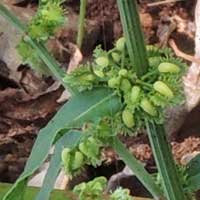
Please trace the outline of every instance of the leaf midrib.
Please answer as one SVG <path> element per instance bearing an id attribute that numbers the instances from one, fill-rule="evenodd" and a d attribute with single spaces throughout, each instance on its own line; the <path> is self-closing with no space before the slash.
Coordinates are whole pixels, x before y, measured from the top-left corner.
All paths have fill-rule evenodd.
<path id="1" fill-rule="evenodd" d="M 75 118 L 74 119 L 73 121 L 77 121 L 83 117 L 83 116 L 88 115 L 86 114 L 90 112 L 97 107 L 105 102 L 113 96 L 116 94 L 114 93 L 112 93 L 112 94 L 106 97 L 97 103 L 92 106 L 88 107 L 90 108 L 88 109 L 84 112 L 83 112 Z"/>

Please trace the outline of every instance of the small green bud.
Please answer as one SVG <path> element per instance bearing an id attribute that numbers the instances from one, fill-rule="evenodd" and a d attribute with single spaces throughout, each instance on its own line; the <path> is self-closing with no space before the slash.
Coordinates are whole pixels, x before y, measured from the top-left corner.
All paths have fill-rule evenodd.
<path id="1" fill-rule="evenodd" d="M 98 77 L 103 78 L 104 77 L 104 73 L 102 71 L 98 70 L 94 70 L 94 72 Z"/>
<path id="2" fill-rule="evenodd" d="M 103 56 L 102 57 L 98 57 L 96 60 L 96 63 L 103 68 L 108 66 L 109 64 L 109 59 L 107 57 Z"/>
<path id="3" fill-rule="evenodd" d="M 120 88 L 123 92 L 129 92 L 127 91 L 131 90 L 132 85 L 131 84 L 129 80 L 127 79 L 122 79 L 121 83 Z"/>
<path id="4" fill-rule="evenodd" d="M 115 52 L 112 52 L 111 55 L 114 61 L 114 62 L 119 63 L 121 59 L 120 54 Z"/>
<path id="5" fill-rule="evenodd" d="M 158 81 L 154 83 L 153 86 L 154 89 L 161 94 L 167 97 L 172 98 L 174 96 L 172 91 L 165 83 L 161 81 Z"/>
<path id="6" fill-rule="evenodd" d="M 70 155 L 71 149 L 67 148 L 64 148 L 61 154 L 61 159 L 64 164 L 68 163 Z"/>
<path id="7" fill-rule="evenodd" d="M 119 76 L 127 77 L 126 76 L 128 75 L 128 71 L 126 69 L 122 69 L 118 72 Z"/>
<path id="8" fill-rule="evenodd" d="M 92 137 L 89 137 L 88 140 L 90 143 L 96 144 L 97 141 Z"/>
<path id="9" fill-rule="evenodd" d="M 86 81 L 94 81 L 95 79 L 94 75 L 90 74 L 86 75 L 84 76 L 86 77 L 84 77 Z"/>
<path id="10" fill-rule="evenodd" d="M 87 146 L 85 142 L 83 142 L 79 144 L 79 149 L 83 154 L 87 156 L 88 155 L 88 151 Z"/>
<path id="11" fill-rule="evenodd" d="M 149 61 L 149 66 L 156 67 L 160 64 L 160 57 L 151 57 L 147 60 Z"/>
<path id="12" fill-rule="evenodd" d="M 118 39 L 116 43 L 116 46 L 117 50 L 122 51 L 124 50 L 125 46 L 125 37 L 122 37 Z"/>
<path id="13" fill-rule="evenodd" d="M 130 99 L 131 97 L 131 102 L 134 103 L 136 103 L 140 94 L 141 88 L 138 86 L 133 86 L 131 91 L 131 95 Z"/>
<path id="14" fill-rule="evenodd" d="M 156 116 L 157 114 L 157 110 L 156 109 L 147 98 L 146 98 L 142 99 L 142 100 L 140 104 L 141 107 L 144 111 L 152 116 Z"/>
<path id="15" fill-rule="evenodd" d="M 74 159 L 72 163 L 72 170 L 76 170 L 81 168 L 84 163 L 84 158 L 83 154 L 79 151 L 77 151 L 74 156 Z"/>
<path id="16" fill-rule="evenodd" d="M 164 73 L 179 73 L 180 71 L 180 70 L 179 66 L 176 65 L 172 63 L 164 62 L 162 63 L 158 66 L 158 68 L 159 72 Z"/>
<path id="17" fill-rule="evenodd" d="M 114 77 L 108 80 L 108 86 L 111 88 L 116 88 L 120 83 L 120 81 L 118 77 Z"/>
<path id="18" fill-rule="evenodd" d="M 133 115 L 130 110 L 126 109 L 122 112 L 122 119 L 124 123 L 128 128 L 132 128 L 135 124 Z"/>

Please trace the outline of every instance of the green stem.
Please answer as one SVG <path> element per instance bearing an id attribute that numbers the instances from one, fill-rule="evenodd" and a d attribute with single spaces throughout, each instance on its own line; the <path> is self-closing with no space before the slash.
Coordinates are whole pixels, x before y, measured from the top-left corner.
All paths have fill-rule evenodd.
<path id="1" fill-rule="evenodd" d="M 152 75 L 158 74 L 158 70 L 157 69 L 153 71 L 146 74 L 141 77 L 142 82 L 143 81 L 148 78 L 151 78 Z"/>
<path id="2" fill-rule="evenodd" d="M 109 142 L 111 145 L 123 160 L 126 164 L 133 172 L 135 176 L 139 179 L 151 194 L 153 195 L 154 199 L 159 200 L 163 199 L 162 195 L 162 191 L 160 189 L 155 183 L 154 179 L 153 178 L 145 169 L 142 163 L 135 158 L 126 148 L 123 144 L 117 137 L 113 137 Z"/>
<path id="3" fill-rule="evenodd" d="M 151 144 L 158 169 L 159 173 L 161 174 L 164 191 L 166 196 L 168 200 L 185 200 L 186 198 L 178 176 L 170 148 L 166 138 L 163 125 L 158 126 L 153 123 L 147 121 L 146 126 L 148 130 L 148 134 Z M 128 52 L 133 66 L 136 72 L 139 77 L 143 76 L 148 70 L 148 62 L 146 50 L 144 41 L 140 25 L 139 14 L 138 15 L 136 0 L 117 0 L 122 22 L 123 27 L 127 43 Z"/>
<path id="4" fill-rule="evenodd" d="M 159 172 L 162 178 L 162 185 L 164 189 L 165 193 L 166 196 L 168 200 L 182 200 L 186 199 L 186 198 L 183 191 L 182 185 L 178 176 L 178 174 L 174 161 L 170 148 L 169 144 L 167 140 L 165 131 L 163 126 L 161 125 L 156 125 L 153 123 L 146 120 L 146 125 L 148 134 L 153 152 L 158 169 Z"/>
<path id="5" fill-rule="evenodd" d="M 87 4 L 87 0 L 81 0 L 80 3 L 80 7 L 79 20 L 78 31 L 77 42 L 77 46 L 81 49 L 84 36 L 85 19 L 86 11 Z"/>
<path id="6" fill-rule="evenodd" d="M 121 69 L 123 69 L 125 64 L 125 51 L 122 52 L 121 65 Z"/>
<path id="7" fill-rule="evenodd" d="M 40 57 L 48 67 L 50 70 L 55 76 L 62 84 L 66 89 L 68 89 L 72 96 L 74 94 L 73 90 L 63 81 L 63 77 L 65 76 L 65 72 L 60 67 L 57 63 L 57 61 L 52 57 L 44 46 L 36 41 L 32 39 L 27 35 L 25 37 L 25 40 L 30 43 L 33 48 L 38 52 L 38 54 Z M 26 34 L 26 30 L 26 26 L 22 23 L 21 23 L 19 19 L 14 15 L 4 6 L 0 3 L 0 15 L 2 15 L 4 17 L 18 29 L 22 34 Z"/>
<path id="8" fill-rule="evenodd" d="M 139 77 L 143 75 L 147 71 L 148 67 L 148 62 L 146 53 L 146 49 L 144 41 L 144 38 L 141 29 L 137 7 L 136 1 L 134 0 L 117 0 L 118 6 L 120 13 L 123 28 L 126 40 L 127 47 L 131 62 L 132 65 L 136 72 Z"/>
<path id="9" fill-rule="evenodd" d="M 136 83 L 137 83 L 148 88 L 148 89 L 152 90 L 152 88 L 153 88 L 151 84 L 144 82 L 138 79 L 137 81 L 136 79 Z"/>

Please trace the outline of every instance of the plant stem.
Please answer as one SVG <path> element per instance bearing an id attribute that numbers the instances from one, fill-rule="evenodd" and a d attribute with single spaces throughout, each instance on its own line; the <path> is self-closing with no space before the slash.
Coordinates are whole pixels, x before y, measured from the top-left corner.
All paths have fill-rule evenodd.
<path id="1" fill-rule="evenodd" d="M 167 140 L 165 131 L 163 125 L 154 125 L 156 124 L 151 122 L 147 121 L 146 120 L 146 125 L 149 138 L 153 152 L 155 158 L 159 173 L 161 174 L 162 180 L 162 185 L 164 189 L 167 199 L 172 200 L 182 200 L 186 199 L 179 179 L 178 174 L 173 158 L 168 141 Z"/>
<path id="2" fill-rule="evenodd" d="M 160 189 L 155 183 L 154 179 L 153 178 L 145 169 L 142 163 L 135 158 L 126 148 L 123 144 L 117 137 L 114 137 L 109 141 L 111 145 L 123 160 L 126 164 L 132 170 L 134 174 L 143 184 L 152 195 L 153 195 L 154 199 L 159 200 L 163 199 L 162 195 L 162 191 Z"/>
<path id="3" fill-rule="evenodd" d="M 146 49 L 144 41 L 143 32 L 142 34 L 139 18 L 136 1 L 134 0 L 117 0 L 118 6 L 120 13 L 123 28 L 126 40 L 127 47 L 129 55 L 131 55 L 130 57 L 131 63 L 136 72 L 138 76 L 139 77 L 143 75 L 147 70 L 148 66 L 148 62 L 146 53 Z"/>
<path id="4" fill-rule="evenodd" d="M 150 84 L 145 82 L 138 79 L 137 81 L 136 79 L 136 83 L 137 83 L 148 88 L 148 89 L 152 89 L 154 87 Z"/>
<path id="5" fill-rule="evenodd" d="M 177 171 L 174 162 L 173 158 L 172 153 L 169 147 L 168 141 L 167 141 L 163 125 L 156 125 L 152 123 L 147 120 L 146 125 L 148 131 L 148 135 L 150 140 L 159 173 L 161 174 L 163 186 L 166 198 L 169 200 L 186 200 L 182 186 L 181 186 Z M 136 0 L 118 0 L 118 5 L 120 12 L 121 17 L 127 45 L 129 56 L 132 62 L 133 67 L 134 67 L 137 74 L 140 77 L 146 73 L 148 69 L 148 62 L 145 45 L 141 30 L 138 11 L 137 12 L 137 7 Z"/>
<path id="6" fill-rule="evenodd" d="M 30 44 L 38 53 L 38 54 L 40 57 L 48 67 L 50 70 L 54 75 L 71 94 L 72 95 L 74 94 L 73 90 L 63 81 L 63 77 L 65 76 L 65 72 L 60 67 L 57 63 L 57 62 L 49 53 L 44 45 L 43 45 L 32 39 L 27 35 L 25 37 L 25 39 L 26 41 L 30 43 Z M 14 15 L 4 6 L 0 3 L 0 15 L 2 15 L 4 17 L 18 29 L 22 34 L 26 34 L 26 30 L 26 26 L 22 23 L 21 23 L 19 19 Z"/>
<path id="7" fill-rule="evenodd" d="M 158 70 L 154 70 L 154 71 L 148 73 L 142 76 L 141 79 L 143 81 L 148 78 L 151 78 L 152 75 L 158 74 Z"/>
<path id="8" fill-rule="evenodd" d="M 79 19 L 78 32 L 77 41 L 77 45 L 79 48 L 80 49 L 81 49 L 84 36 L 85 28 L 85 20 L 86 10 L 87 4 L 87 0 L 80 0 L 80 6 Z"/>

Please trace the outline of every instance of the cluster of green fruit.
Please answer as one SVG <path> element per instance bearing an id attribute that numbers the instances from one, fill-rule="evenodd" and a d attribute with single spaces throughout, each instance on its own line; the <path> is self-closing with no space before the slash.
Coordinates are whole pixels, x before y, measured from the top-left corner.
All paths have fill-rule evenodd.
<path id="1" fill-rule="evenodd" d="M 22 58 L 24 64 L 27 64 L 32 68 L 41 74 L 47 75 L 51 75 L 51 73 L 47 66 L 45 64 L 40 58 L 37 51 L 29 44 L 29 38 L 36 40 L 42 44 L 45 45 L 47 42 L 49 38 L 54 36 L 57 29 L 63 25 L 65 20 L 65 11 L 62 6 L 63 0 L 41 0 L 39 3 L 39 7 L 36 14 L 32 19 L 28 25 L 27 29 L 27 33 L 28 37 L 24 36 L 18 45 L 17 48 L 19 54 Z"/>
<path id="2" fill-rule="evenodd" d="M 106 195 L 104 192 L 106 188 L 107 181 L 105 177 L 98 177 L 93 180 L 86 183 L 85 182 L 80 184 L 76 186 L 75 187 L 73 191 L 78 197 L 79 200 L 100 200 L 104 199 L 111 200 L 132 200 L 132 198 L 129 193 L 129 190 L 120 188 L 117 189 L 109 195 Z"/>
<path id="3" fill-rule="evenodd" d="M 149 65 L 148 72 L 141 77 L 138 77 L 134 70 L 134 66 L 132 66 L 126 47 L 126 42 L 124 36 L 115 43 L 115 47 L 109 51 L 105 51 L 98 47 L 94 50 L 94 62 L 85 64 L 77 68 L 70 74 L 65 76 L 64 81 L 79 92 L 101 86 L 110 88 L 115 91 L 122 98 L 123 109 L 121 112 L 121 122 L 129 129 L 136 130 L 139 128 L 143 127 L 145 119 L 153 120 L 157 123 L 163 123 L 164 119 L 164 111 L 169 106 L 180 104 L 184 103 L 184 98 L 182 86 L 182 77 L 185 72 L 186 66 L 181 60 L 174 57 L 172 52 L 168 49 L 161 49 L 151 46 L 147 46 L 147 50 L 149 61 Z"/>
<path id="4" fill-rule="evenodd" d="M 155 81 L 151 86 L 151 84 L 143 83 L 138 80 L 137 82 L 136 80 L 137 85 L 132 86 L 128 79 L 124 79 L 123 83 L 122 81 L 123 88 L 126 88 L 124 98 L 125 98 L 126 106 L 122 113 L 122 117 L 123 121 L 128 128 L 131 128 L 135 126 L 134 116 L 133 115 L 134 110 L 143 111 L 153 118 L 158 116 L 158 110 L 157 106 L 153 104 L 148 96 L 149 92 L 147 88 L 145 92 L 145 87 L 149 87 L 150 92 L 156 92 L 156 93 L 164 98 L 169 101 L 174 97 L 174 93 L 170 87 L 164 82 L 159 80 Z M 163 73 L 179 73 L 180 69 L 178 66 L 172 63 L 162 62 L 158 67 L 158 72 Z"/>
<path id="5" fill-rule="evenodd" d="M 51 36 L 54 36 L 56 29 L 64 24 L 65 18 L 64 14 L 65 12 L 62 6 L 63 0 L 41 0 L 40 3 L 39 8 L 36 14 L 31 21 L 31 22 L 28 27 L 28 34 L 30 37 L 39 41 L 44 41 L 48 40 Z"/>
<path id="6" fill-rule="evenodd" d="M 72 176 L 80 172 L 82 168 L 83 168 L 85 164 L 91 164 L 94 166 L 101 164 L 100 153 L 100 149 L 101 145 L 99 141 L 93 137 L 88 137 L 90 138 L 85 138 L 78 146 L 72 149 L 68 148 L 64 148 L 62 152 L 61 157 L 64 169 L 67 174 Z"/>

